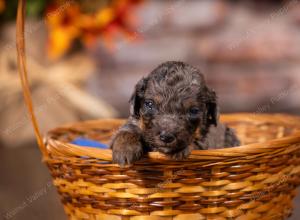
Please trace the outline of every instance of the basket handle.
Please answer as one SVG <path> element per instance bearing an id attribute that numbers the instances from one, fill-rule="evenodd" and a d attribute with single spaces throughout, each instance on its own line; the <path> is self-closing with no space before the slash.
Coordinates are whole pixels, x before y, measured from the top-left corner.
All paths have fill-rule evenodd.
<path id="1" fill-rule="evenodd" d="M 26 64 L 25 41 L 24 30 L 25 12 L 26 0 L 19 0 L 18 3 L 17 15 L 16 28 L 16 38 L 17 56 L 18 60 L 19 78 L 20 76 L 25 102 L 34 130 L 38 145 L 44 157 L 48 155 L 47 150 L 42 137 L 37 121 L 34 111 L 34 108 L 32 102 L 31 94 L 28 81 Z"/>

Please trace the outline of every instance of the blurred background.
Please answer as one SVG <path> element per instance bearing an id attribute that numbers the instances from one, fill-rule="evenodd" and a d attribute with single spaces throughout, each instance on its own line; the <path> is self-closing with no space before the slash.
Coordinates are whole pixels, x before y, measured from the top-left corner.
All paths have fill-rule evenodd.
<path id="1" fill-rule="evenodd" d="M 28 0 L 25 37 L 27 45 L 27 58 L 31 89 L 39 122 L 43 132 L 67 122 L 108 117 L 127 117 L 129 109 L 128 101 L 136 82 L 162 62 L 170 60 L 181 60 L 196 66 L 203 72 L 209 84 L 218 93 L 221 112 L 245 112 L 257 113 L 280 112 L 300 115 L 300 65 L 300 4 L 298 0 L 227 0 L 89 0 Z M 41 162 L 41 156 L 36 145 L 31 125 L 24 105 L 21 88 L 17 73 L 15 41 L 15 20 L 17 0 L 0 0 L 0 175 L 0 219 L 66 219 L 63 210 L 47 169 Z M 290 218 L 296 220 L 300 215 L 300 199 L 297 197 L 295 214 Z"/>

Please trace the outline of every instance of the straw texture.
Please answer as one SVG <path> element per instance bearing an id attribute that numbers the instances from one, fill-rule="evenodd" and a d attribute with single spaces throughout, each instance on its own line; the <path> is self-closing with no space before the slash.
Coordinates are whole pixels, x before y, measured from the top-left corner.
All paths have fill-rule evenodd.
<path id="1" fill-rule="evenodd" d="M 292 212 L 292 200 L 295 195 L 295 188 L 300 184 L 300 135 L 299 130 L 300 118 L 284 115 L 268 115 L 234 114 L 222 116 L 222 121 L 235 128 L 244 145 L 240 147 L 215 150 L 193 151 L 189 159 L 185 161 L 172 161 L 158 153 L 149 153 L 148 157 L 130 167 L 121 168 L 115 164 L 111 164 L 111 151 L 76 146 L 68 143 L 78 136 L 83 136 L 107 143 L 114 132 L 124 121 L 120 120 L 101 120 L 78 123 L 55 129 L 49 132 L 45 140 L 48 155 L 45 160 L 50 170 L 66 211 L 70 219 L 156 220 L 217 219 L 285 219 Z"/>

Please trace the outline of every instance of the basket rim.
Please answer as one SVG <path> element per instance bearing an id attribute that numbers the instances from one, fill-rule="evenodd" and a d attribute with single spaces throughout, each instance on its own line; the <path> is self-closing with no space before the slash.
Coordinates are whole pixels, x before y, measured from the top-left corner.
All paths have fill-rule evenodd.
<path id="1" fill-rule="evenodd" d="M 269 153 L 288 152 L 299 149 L 300 146 L 290 146 L 294 144 L 300 143 L 300 130 L 291 135 L 266 141 L 262 143 L 255 143 L 243 145 L 235 147 L 218 149 L 204 150 L 193 150 L 187 160 L 207 160 L 237 157 L 248 157 L 267 154 Z M 69 143 L 66 143 L 52 138 L 52 134 L 61 129 L 70 129 L 76 127 L 99 125 L 99 123 L 109 123 L 115 125 L 120 125 L 126 121 L 126 119 L 97 119 L 71 123 L 66 124 L 50 130 L 45 137 L 44 140 L 48 152 L 57 156 L 75 156 L 77 157 L 86 156 L 107 161 L 112 161 L 112 151 L 109 149 L 100 149 L 89 147 L 85 147 Z M 295 125 L 299 126 L 300 122 L 300 117 L 287 114 L 271 114 L 237 113 L 232 113 L 230 114 L 222 114 L 220 117 L 221 122 L 226 122 L 224 123 L 239 121 L 257 121 L 257 123 L 262 122 L 275 122 L 287 125 Z M 145 159 L 160 160 L 170 160 L 168 157 L 158 152 L 149 152 Z M 289 145 L 289 148 L 285 147 Z"/>

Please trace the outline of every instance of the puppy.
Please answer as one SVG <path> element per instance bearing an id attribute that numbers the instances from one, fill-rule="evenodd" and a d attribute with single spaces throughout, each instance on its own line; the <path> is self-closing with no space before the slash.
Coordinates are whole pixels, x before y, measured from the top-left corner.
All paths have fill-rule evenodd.
<path id="1" fill-rule="evenodd" d="M 130 116 L 128 120 L 113 137 L 111 143 L 111 147 L 113 154 L 113 162 L 123 165 L 129 165 L 142 158 L 143 154 L 150 151 L 157 151 L 165 154 L 171 158 L 179 160 L 187 158 L 193 149 L 208 149 L 235 146 L 239 145 L 239 141 L 234 132 L 230 128 L 218 122 L 218 113 L 217 98 L 215 92 L 209 88 L 206 84 L 203 76 L 198 69 L 182 62 L 165 62 L 152 71 L 148 76 L 140 80 L 137 84 L 134 92 L 130 100 Z"/>

